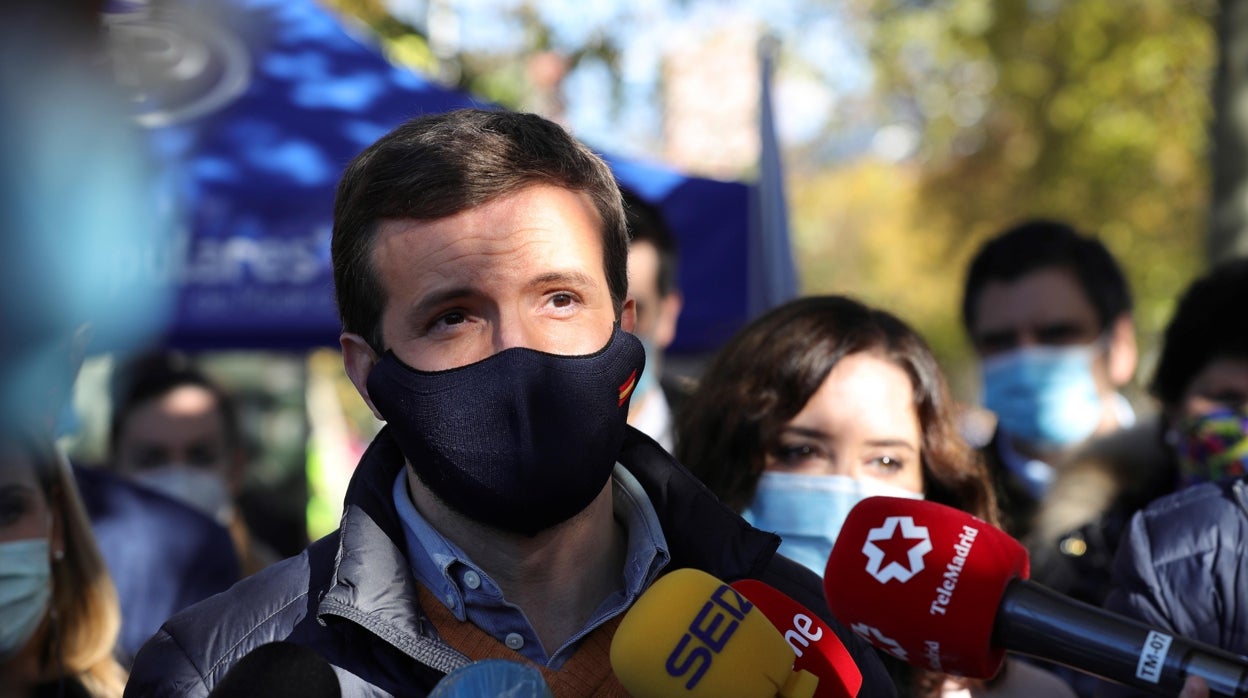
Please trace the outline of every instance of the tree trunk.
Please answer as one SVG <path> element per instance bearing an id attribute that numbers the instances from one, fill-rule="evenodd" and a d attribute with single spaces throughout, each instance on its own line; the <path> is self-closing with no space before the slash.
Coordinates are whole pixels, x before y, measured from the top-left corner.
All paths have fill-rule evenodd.
<path id="1" fill-rule="evenodd" d="M 1216 23 L 1219 56 L 1212 96 L 1214 115 L 1211 143 L 1212 198 L 1207 246 L 1208 261 L 1211 265 L 1233 257 L 1248 256 L 1248 2 L 1233 0 L 1221 0 Z"/>

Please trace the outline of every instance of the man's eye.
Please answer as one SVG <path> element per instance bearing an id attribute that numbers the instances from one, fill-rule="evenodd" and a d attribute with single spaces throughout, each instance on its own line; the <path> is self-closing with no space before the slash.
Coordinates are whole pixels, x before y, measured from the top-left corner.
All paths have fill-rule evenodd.
<path id="1" fill-rule="evenodd" d="M 575 301 L 574 297 L 570 294 L 564 293 L 557 293 L 552 296 L 551 301 L 556 307 L 567 307 L 573 304 Z"/>
<path id="2" fill-rule="evenodd" d="M 134 455 L 132 459 L 133 465 L 140 469 L 144 469 L 153 468 L 164 465 L 170 461 L 170 453 L 163 448 L 153 447 L 139 449 Z"/>
<path id="3" fill-rule="evenodd" d="M 453 311 L 439 316 L 435 322 L 435 324 L 449 325 L 456 325 L 464 323 L 466 320 L 466 316 L 463 312 Z"/>
<path id="4" fill-rule="evenodd" d="M 1018 342 L 1017 335 L 1012 332 L 1006 331 L 1004 332 L 995 332 L 985 333 L 981 335 L 978 341 L 979 347 L 983 353 L 988 354 L 1007 351 L 1017 346 Z"/>
<path id="5" fill-rule="evenodd" d="M 1036 333 L 1037 340 L 1042 344 L 1059 346 L 1077 343 L 1087 334 L 1077 326 L 1070 324 L 1057 324 L 1039 328 Z"/>
<path id="6" fill-rule="evenodd" d="M 222 452 L 214 446 L 210 445 L 200 445 L 192 447 L 188 451 L 187 460 L 189 464 L 193 466 L 207 468 L 215 465 L 223 460 Z"/>

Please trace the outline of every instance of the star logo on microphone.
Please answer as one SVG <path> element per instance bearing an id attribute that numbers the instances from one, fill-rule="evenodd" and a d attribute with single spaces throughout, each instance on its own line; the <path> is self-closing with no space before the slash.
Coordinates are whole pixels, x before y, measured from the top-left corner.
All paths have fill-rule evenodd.
<path id="1" fill-rule="evenodd" d="M 916 526 L 911 516 L 892 516 L 887 518 L 881 526 L 869 530 L 862 551 L 869 559 L 865 570 L 882 584 L 894 579 L 904 583 L 924 569 L 923 556 L 933 549 L 927 527 Z"/>
<path id="2" fill-rule="evenodd" d="M 850 628 L 855 632 L 869 641 L 874 645 L 904 662 L 908 661 L 908 654 L 897 641 L 884 635 L 879 629 L 862 623 L 853 623 Z"/>

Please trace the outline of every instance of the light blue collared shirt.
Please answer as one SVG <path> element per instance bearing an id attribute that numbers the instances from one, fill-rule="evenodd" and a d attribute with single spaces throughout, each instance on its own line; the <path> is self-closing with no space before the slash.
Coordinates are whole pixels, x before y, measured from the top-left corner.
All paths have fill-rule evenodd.
<path id="1" fill-rule="evenodd" d="M 408 560 L 416 580 L 437 597 L 458 620 L 471 622 L 529 660 L 556 670 L 571 656 L 580 640 L 605 622 L 628 609 L 670 560 L 667 544 L 652 503 L 635 477 L 617 463 L 612 474 L 614 516 L 624 526 L 627 537 L 627 553 L 620 587 L 601 602 L 586 625 L 549 656 L 522 610 L 506 600 L 497 584 L 460 549 L 442 535 L 416 510 L 407 493 L 407 467 L 401 469 L 393 488 L 393 497 L 403 530 Z"/>

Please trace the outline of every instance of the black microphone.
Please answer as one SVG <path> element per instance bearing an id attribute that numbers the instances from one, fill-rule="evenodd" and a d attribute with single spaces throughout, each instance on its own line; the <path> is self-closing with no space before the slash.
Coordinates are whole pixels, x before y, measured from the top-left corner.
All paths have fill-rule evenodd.
<path id="1" fill-rule="evenodd" d="M 825 593 L 832 613 L 876 646 L 915 666 L 977 678 L 995 676 L 1007 649 L 1065 665 L 1080 671 L 1162 695 L 1178 695 L 1188 674 L 1203 677 L 1214 695 L 1248 696 L 1248 658 L 1174 635 L 1075 600 L 1028 580 L 1029 564 L 1024 547 L 1002 531 L 959 510 L 931 502 L 874 496 L 861 502 L 850 512 L 836 542 L 825 572 Z"/>
<path id="2" fill-rule="evenodd" d="M 256 696 L 266 696 L 276 698 L 342 698 L 341 688 L 337 677 L 329 663 L 312 649 L 285 640 L 260 645 L 240 659 L 209 693 L 209 698 L 248 698 Z"/>
<path id="3" fill-rule="evenodd" d="M 1163 695 L 1177 696 L 1187 675 L 1198 675 L 1206 681 L 1212 695 L 1239 697 L 1248 696 L 1248 657 L 1240 656 L 1213 646 L 1184 638 L 1070 598 L 1036 583 L 1015 578 L 1006 588 L 993 629 L 993 642 L 1015 651 L 1069 666 L 1092 674 Z"/>

